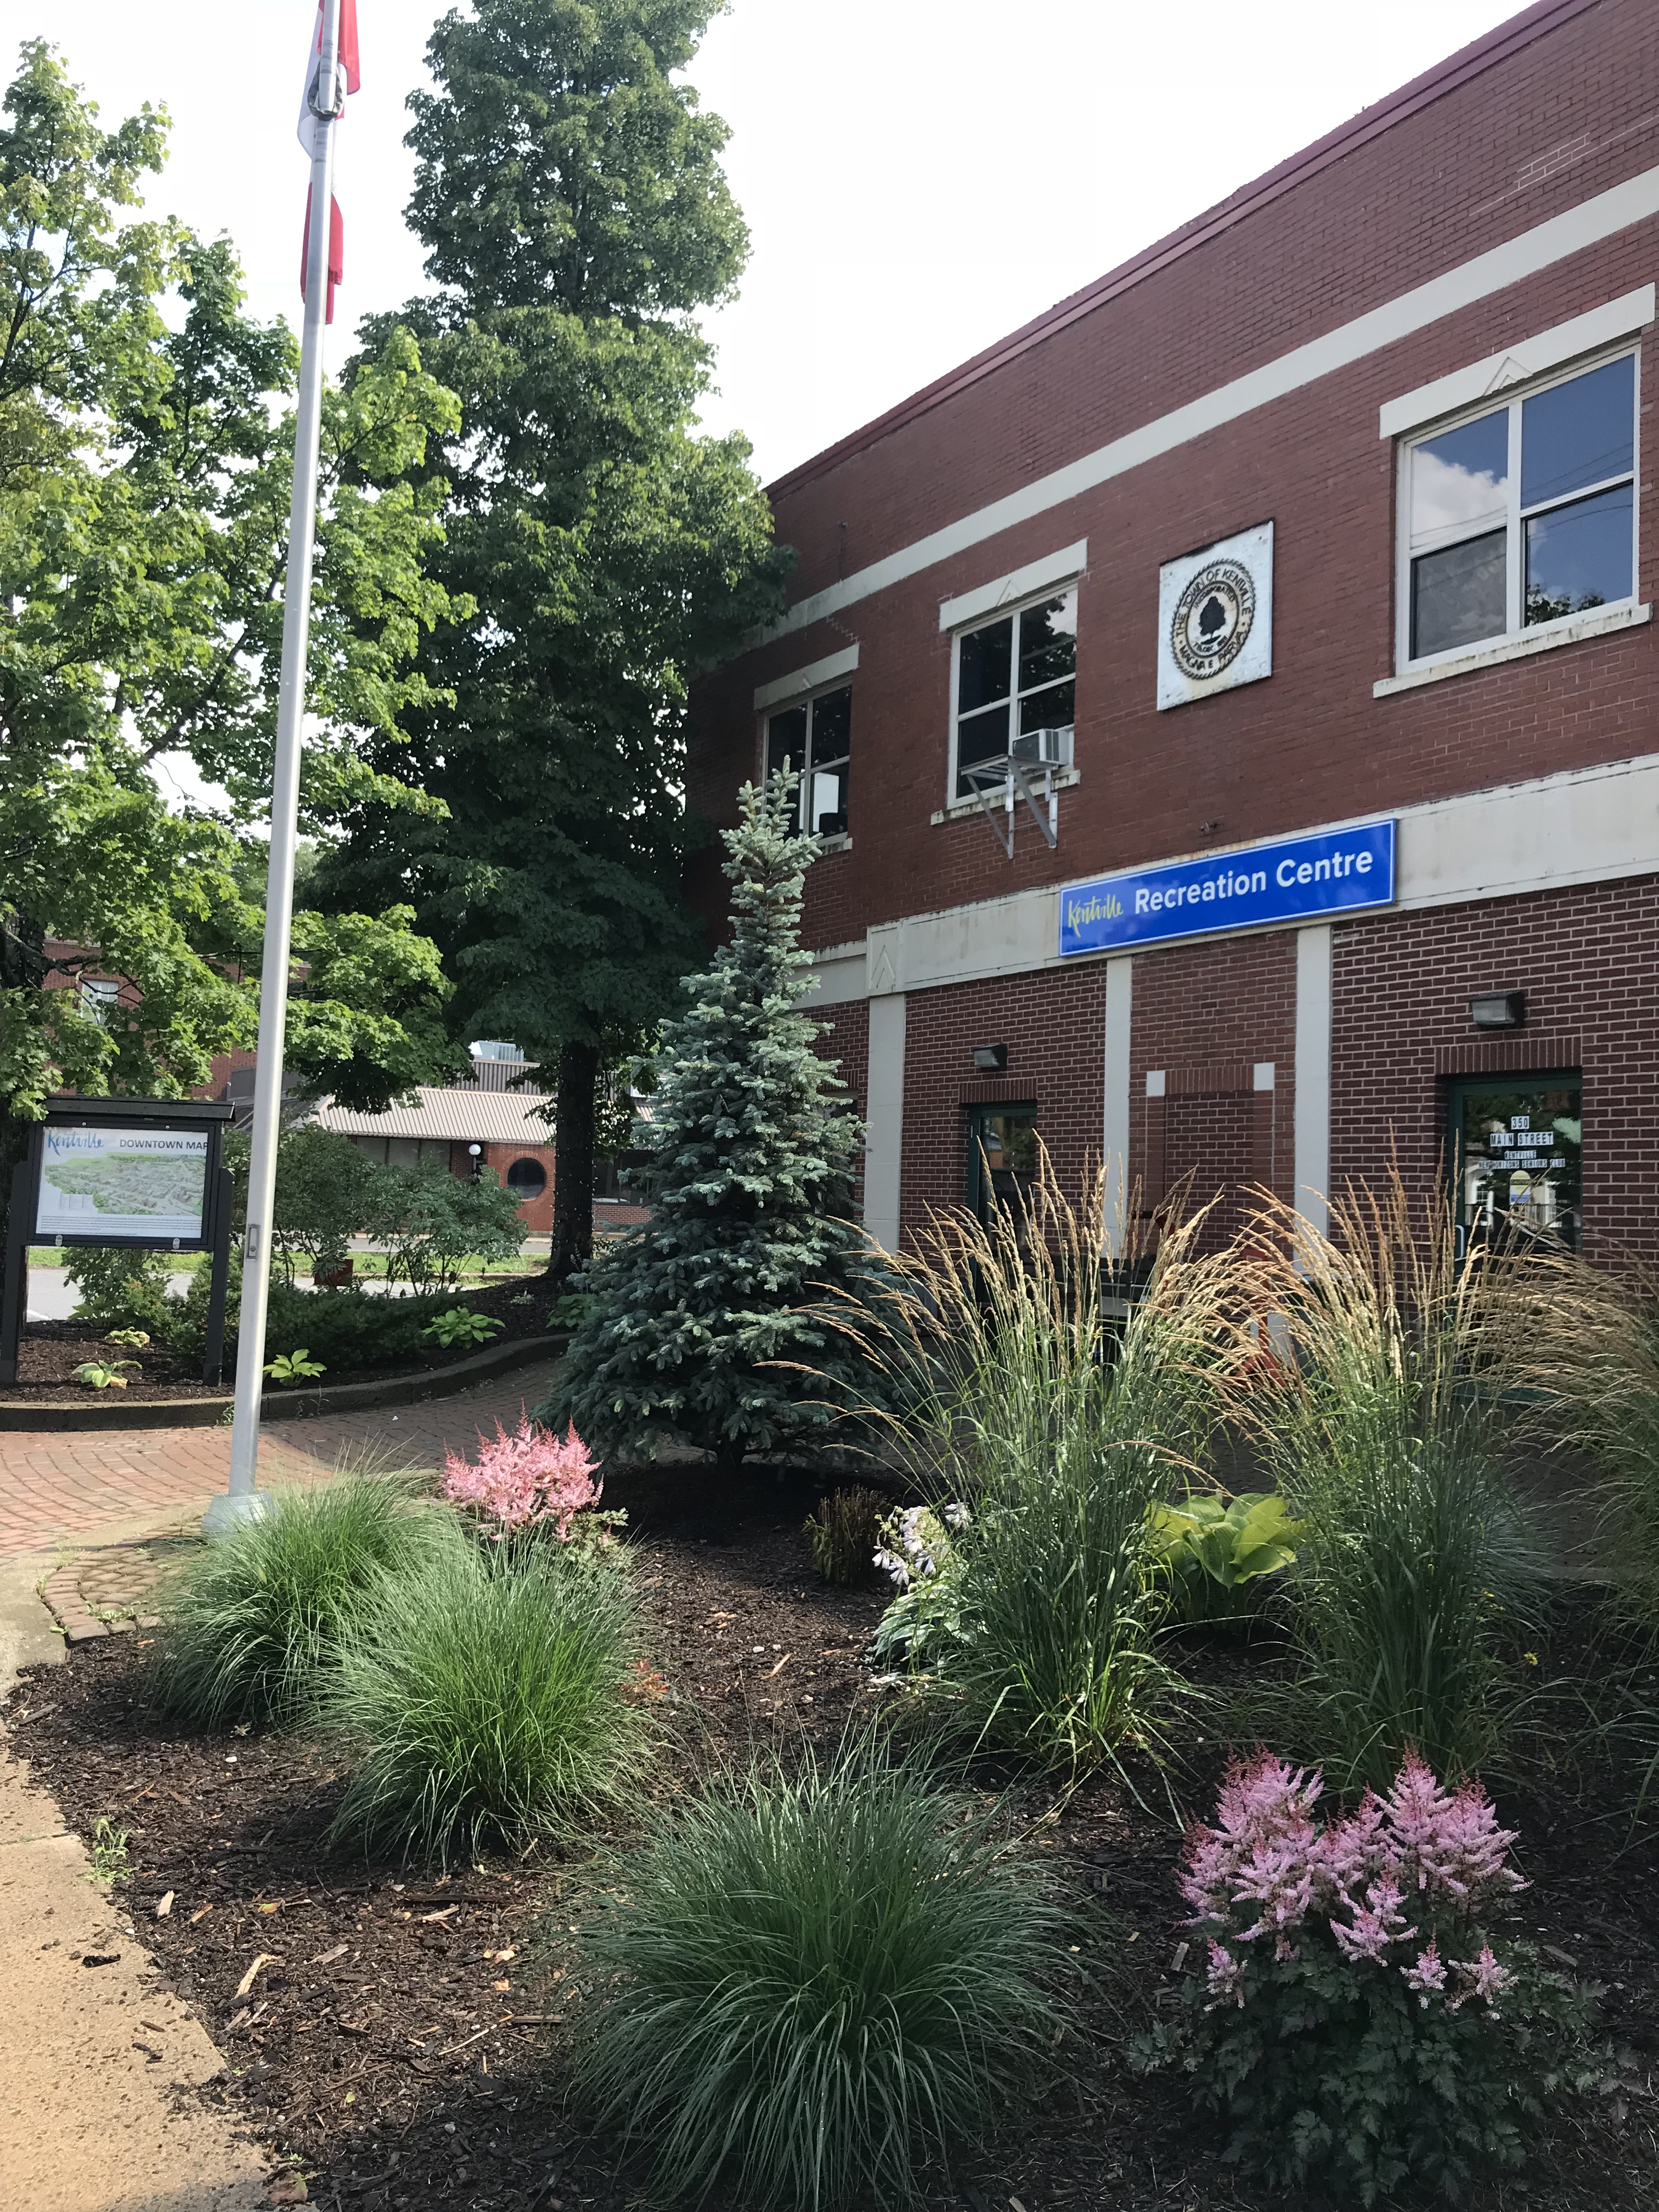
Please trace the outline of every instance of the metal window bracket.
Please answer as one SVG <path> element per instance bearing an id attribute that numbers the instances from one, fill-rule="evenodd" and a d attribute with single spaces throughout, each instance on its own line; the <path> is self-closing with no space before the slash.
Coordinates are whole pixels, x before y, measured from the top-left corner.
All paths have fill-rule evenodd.
<path id="1" fill-rule="evenodd" d="M 1031 763 L 1005 754 L 962 769 L 961 774 L 979 801 L 993 835 L 1006 858 L 1012 860 L 1014 854 L 1017 789 L 1050 850 L 1057 846 L 1057 793 L 1054 785 L 1055 766 L 1045 765 L 1037 772 L 1041 779 L 1041 793 L 1034 787 Z M 1045 803 L 1039 810 L 1039 795 Z"/>

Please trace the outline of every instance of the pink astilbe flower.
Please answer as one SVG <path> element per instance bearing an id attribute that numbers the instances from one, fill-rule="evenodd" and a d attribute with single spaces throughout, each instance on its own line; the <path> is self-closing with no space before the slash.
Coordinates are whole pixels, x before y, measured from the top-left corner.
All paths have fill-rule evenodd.
<path id="1" fill-rule="evenodd" d="M 1420 2005 L 1426 2008 L 1431 1993 L 1443 1992 L 1446 1985 L 1446 1967 L 1439 1954 L 1437 1943 L 1431 1940 L 1426 1949 L 1420 1954 L 1413 1966 L 1401 1970 L 1409 1987 L 1419 1995 Z"/>
<path id="2" fill-rule="evenodd" d="M 1385 1829 L 1385 1808 L 1369 1787 L 1353 1814 L 1331 1822 L 1320 1842 L 1319 1865 L 1330 1896 L 1346 1902 L 1381 1873 L 1398 1879 L 1397 1856 Z"/>
<path id="3" fill-rule="evenodd" d="M 1193 1925 L 1209 1918 L 1227 1918 L 1232 1904 L 1249 1895 L 1281 1916 L 1273 1923 L 1279 1930 L 1289 1924 L 1294 1899 L 1305 1886 L 1311 1897 L 1311 1870 L 1319 1840 L 1312 1813 L 1323 1785 L 1319 1772 L 1310 1777 L 1264 1753 L 1249 1765 L 1238 1761 L 1230 1767 L 1220 1788 L 1216 1827 L 1196 1823 L 1188 1831 L 1179 1883 L 1182 1895 L 1194 1911 Z M 1295 1917 L 1307 1910 L 1305 1896 Z"/>
<path id="4" fill-rule="evenodd" d="M 1403 1881 L 1431 1901 L 1448 1897 L 1461 1911 L 1470 1911 L 1495 1896 L 1513 1893 L 1527 1885 L 1506 1861 L 1516 1832 L 1499 1829 L 1494 1811 L 1480 1784 L 1470 1782 L 1449 1796 L 1415 1753 L 1408 1751 L 1384 1807 L 1387 1825 L 1400 1862 Z"/>
<path id="5" fill-rule="evenodd" d="M 1489 2004 L 1509 1986 L 1514 1978 L 1511 1972 L 1498 1963 L 1488 1945 L 1484 1944 L 1476 1960 L 1471 1962 L 1454 1961 L 1457 1972 L 1467 1978 L 1468 1984 L 1452 2001 L 1453 2009 L 1470 1997 Z"/>
<path id="6" fill-rule="evenodd" d="M 518 1431 L 509 1434 L 498 1419 L 495 1442 L 483 1439 L 476 1465 L 451 1451 L 447 1459 L 441 1494 L 451 1502 L 473 1507 L 498 1524 L 488 1532 L 497 1540 L 510 1532 L 532 1526 L 551 1525 L 561 1542 L 568 1540 L 574 1516 L 598 1503 L 603 1485 L 595 1479 L 595 1462 L 572 1425 L 562 1441 L 522 1414 Z"/>
<path id="7" fill-rule="evenodd" d="M 1240 2009 L 1243 2008 L 1245 1998 L 1242 1980 L 1243 1965 L 1222 1945 L 1212 1939 L 1209 1943 L 1206 1978 L 1210 1997 L 1205 2009 L 1212 2011 L 1231 1997 Z"/>
<path id="8" fill-rule="evenodd" d="M 1367 1887 L 1364 1905 L 1352 1904 L 1352 1926 L 1348 1928 L 1334 1918 L 1329 1923 L 1340 1952 L 1348 1960 L 1383 1960 L 1389 1945 L 1407 1940 L 1418 1933 L 1417 1928 L 1406 1926 L 1401 1908 L 1402 1893 L 1395 1882 L 1386 1875 Z"/>

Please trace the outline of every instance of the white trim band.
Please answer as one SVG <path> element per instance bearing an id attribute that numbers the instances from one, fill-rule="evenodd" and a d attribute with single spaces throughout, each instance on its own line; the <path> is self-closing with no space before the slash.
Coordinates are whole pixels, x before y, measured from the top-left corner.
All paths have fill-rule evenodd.
<path id="1" fill-rule="evenodd" d="M 1576 359 L 1631 337 L 1656 319 L 1656 287 L 1650 284 L 1420 387 L 1381 406 L 1378 434 L 1384 439 L 1416 431 L 1442 416 L 1455 413 Z"/>
<path id="2" fill-rule="evenodd" d="M 857 642 L 754 689 L 753 707 L 758 712 L 854 673 L 859 665 L 860 647 Z"/>
<path id="3" fill-rule="evenodd" d="M 756 645 L 809 626 L 1286 395 L 1659 214 L 1659 168 L 1650 168 L 1532 228 L 1006 495 L 804 599 L 754 637 Z"/>
<path id="4" fill-rule="evenodd" d="M 969 592 L 939 603 L 939 630 L 946 633 L 1002 607 L 1075 581 L 1087 567 L 1087 538 L 1051 556 L 1040 559 Z"/>
<path id="5" fill-rule="evenodd" d="M 1431 684 L 1650 622 L 1650 604 L 1628 605 L 1592 610 L 1439 661 L 1430 662 L 1374 683 L 1371 695 L 1378 699 Z"/>

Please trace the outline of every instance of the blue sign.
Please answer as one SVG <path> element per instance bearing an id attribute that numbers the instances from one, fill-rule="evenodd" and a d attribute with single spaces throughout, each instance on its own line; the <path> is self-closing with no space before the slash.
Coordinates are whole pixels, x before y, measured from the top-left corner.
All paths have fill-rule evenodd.
<path id="1" fill-rule="evenodd" d="M 1067 889 L 1060 894 L 1059 950 L 1061 957 L 1124 949 L 1202 933 L 1247 929 L 1389 904 L 1395 896 L 1395 822 L 1389 820 L 1263 844 L 1223 855 L 1130 871 Z"/>

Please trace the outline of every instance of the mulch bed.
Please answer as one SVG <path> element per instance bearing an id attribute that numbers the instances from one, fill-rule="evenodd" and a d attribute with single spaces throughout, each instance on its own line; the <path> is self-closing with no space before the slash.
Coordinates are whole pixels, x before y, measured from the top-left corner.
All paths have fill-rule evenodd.
<path id="1" fill-rule="evenodd" d="M 213 1399 L 228 1395 L 233 1377 L 228 1359 L 222 1382 L 210 1386 L 201 1380 L 199 1362 L 183 1361 L 156 1344 L 139 1350 L 88 1334 L 84 1324 L 71 1320 L 27 1323 L 20 1348 L 18 1382 L 0 1391 L 0 1404 L 12 1405 L 82 1397 L 114 1399 L 114 1390 L 98 1392 L 75 1379 L 75 1369 L 88 1361 L 137 1363 L 124 1370 L 125 1388 L 118 1394 L 125 1403 Z M 520 1275 L 485 1285 L 463 1285 L 452 1292 L 453 1303 L 499 1320 L 503 1326 L 489 1341 L 497 1345 L 547 1333 L 550 1303 L 541 1277 Z M 327 1386 L 392 1379 L 453 1363 L 485 1346 L 458 1346 L 446 1349 L 434 1342 L 422 1344 L 417 1356 L 395 1365 L 327 1370 Z M 383 1297 L 384 1291 L 352 1294 Z"/>
<path id="2" fill-rule="evenodd" d="M 101 1815 L 132 1831 L 133 1875 L 119 1894 L 137 1929 L 226 2052 L 227 2072 L 213 2090 L 324 2204 L 384 2212 L 441 2205 L 456 2212 L 620 2212 L 637 2201 L 608 2143 L 590 2138 L 563 2102 L 563 2049 L 581 2029 L 579 1928 L 602 1857 L 497 1855 L 445 1877 L 325 1853 L 319 1844 L 344 1778 L 326 1742 L 273 1734 L 179 1740 L 149 1724 L 138 1698 L 146 1638 L 92 1644 L 18 1691 L 16 1745 L 84 1836 Z M 1171 1989 L 1178 1828 L 1150 1771 L 1139 1802 L 1120 1782 L 1096 1782 L 1065 1801 L 1028 1784 L 1012 1793 L 1011 1812 L 1051 1862 L 1093 1990 L 1070 2085 L 928 2199 L 934 2212 L 1224 2210 L 1286 2202 L 1240 2185 L 1218 2157 L 1225 2130 L 1194 2117 L 1176 2084 L 1130 2079 L 1117 2058 L 1124 2037 L 1155 2017 Z M 827 1589 L 813 1576 L 800 1524 L 817 1493 L 795 1479 L 751 1471 L 716 1494 L 712 1475 L 685 1470 L 608 1482 L 607 1502 L 628 1504 L 655 1660 L 672 1691 L 664 1790 L 684 1786 L 699 1766 L 809 1737 L 827 1749 L 874 1700 L 862 1650 L 885 1601 L 884 1584 Z M 1652 1916 L 1659 1852 L 1581 1780 L 1574 1795 L 1530 1789 L 1499 1797 L 1533 1886 L 1520 1902 L 1528 1931 L 1606 1987 L 1604 2021 L 1649 2080 L 1659 2077 L 1659 1925 Z M 1470 2207 L 1635 2212 L 1659 2203 L 1655 2104 L 1638 2094 L 1557 2130 L 1522 2178 L 1467 2193 Z M 1188 1656 L 1215 1684 L 1274 1662 L 1273 1648 L 1195 1644 Z M 1194 1810 L 1208 1810 L 1221 1753 L 1194 1747 L 1173 1781 Z M 1559 1662 L 1583 1630 L 1571 1616 L 1556 1640 Z"/>

